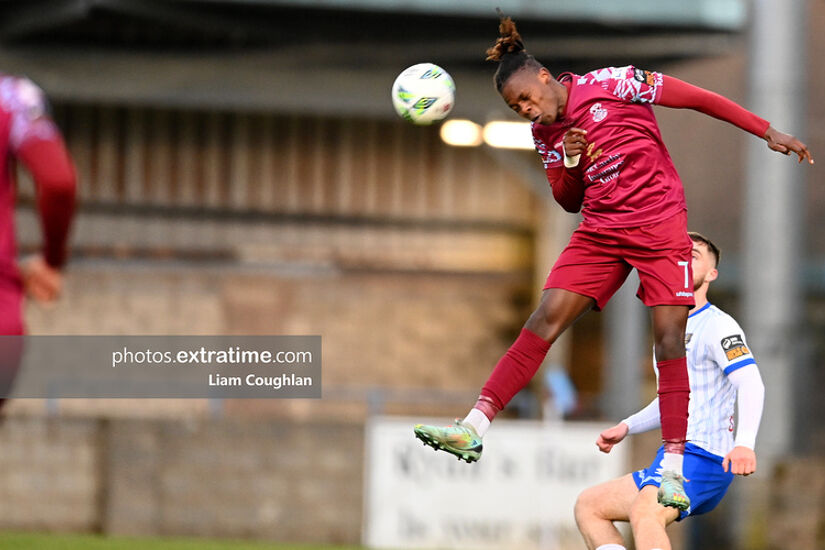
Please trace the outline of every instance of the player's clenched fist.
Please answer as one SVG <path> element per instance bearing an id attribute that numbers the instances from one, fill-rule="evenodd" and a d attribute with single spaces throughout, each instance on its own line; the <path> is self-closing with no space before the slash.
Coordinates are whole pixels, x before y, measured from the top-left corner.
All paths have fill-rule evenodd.
<path id="1" fill-rule="evenodd" d="M 755 452 L 750 448 L 742 446 L 737 446 L 724 457 L 723 464 L 723 470 L 738 475 L 749 475 L 756 471 L 756 459 Z"/>
<path id="2" fill-rule="evenodd" d="M 563 144 L 565 155 L 569 157 L 574 157 L 585 152 L 588 144 L 586 137 L 587 131 L 579 128 L 569 128 L 563 139 Z"/>
<path id="3" fill-rule="evenodd" d="M 622 422 L 601 432 L 596 443 L 600 450 L 605 453 L 609 453 L 613 447 L 624 439 L 628 433 L 629 429 L 628 425 Z"/>

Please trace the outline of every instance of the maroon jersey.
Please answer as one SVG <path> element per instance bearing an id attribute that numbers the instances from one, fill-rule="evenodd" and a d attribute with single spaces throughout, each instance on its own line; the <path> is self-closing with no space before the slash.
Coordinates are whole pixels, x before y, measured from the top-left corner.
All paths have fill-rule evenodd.
<path id="1" fill-rule="evenodd" d="M 16 246 L 14 224 L 15 190 L 14 179 L 15 160 L 20 160 L 32 175 L 36 188 L 38 209 L 41 215 L 44 243 L 43 254 L 49 264 L 57 268 L 65 261 L 67 237 L 75 203 L 75 174 L 61 135 L 48 113 L 47 104 L 43 92 L 28 79 L 0 74 L 0 278 L 5 283 L 17 283 L 19 278 L 16 262 Z"/>
<path id="2" fill-rule="evenodd" d="M 532 124 L 535 146 L 541 157 L 555 197 L 564 208 L 575 212 L 581 208 L 585 223 L 593 227 L 615 228 L 632 227 L 654 223 L 667 219 L 686 209 L 684 193 L 680 179 L 665 145 L 652 109 L 652 103 L 678 108 L 691 108 L 732 123 L 759 136 L 763 135 L 769 124 L 726 98 L 668 76 L 627 66 L 619 68 L 604 68 L 581 75 L 563 73 L 558 79 L 569 89 L 564 114 L 551 125 Z M 565 168 L 562 139 L 571 126 L 587 130 L 588 149 L 575 168 Z"/>
<path id="3" fill-rule="evenodd" d="M 680 179 L 662 138 L 651 106 L 660 94 L 663 75 L 627 67 L 595 70 L 582 76 L 566 73 L 558 79 L 568 87 L 569 92 L 564 116 L 551 125 L 532 124 L 537 149 L 543 158 L 544 166 L 551 184 L 562 176 L 564 154 L 561 141 L 570 127 L 584 128 L 589 145 L 579 162 L 580 178 L 584 186 L 582 213 L 586 224 L 597 227 L 629 227 L 648 224 L 667 219 L 687 208 Z"/>

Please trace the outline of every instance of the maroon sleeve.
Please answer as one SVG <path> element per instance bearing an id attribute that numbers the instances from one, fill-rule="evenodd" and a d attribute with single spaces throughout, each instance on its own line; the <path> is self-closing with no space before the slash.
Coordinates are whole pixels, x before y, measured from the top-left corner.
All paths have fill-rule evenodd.
<path id="1" fill-rule="evenodd" d="M 581 166 L 570 169 L 563 167 L 547 168 L 546 172 L 548 180 L 550 184 L 554 198 L 566 211 L 573 213 L 578 213 L 581 209 L 584 197 L 584 185 L 581 176 Z"/>
<path id="2" fill-rule="evenodd" d="M 46 262 L 53 267 L 59 268 L 65 263 L 67 255 L 67 244 L 69 231 L 75 208 L 76 184 L 75 171 L 62 138 L 57 134 L 46 139 L 31 137 L 23 142 L 17 149 L 16 155 L 32 175 L 36 189 L 37 204 L 41 220 L 44 242 L 43 254 Z"/>
<path id="3" fill-rule="evenodd" d="M 656 103 L 663 106 L 675 108 L 690 108 L 735 125 L 763 139 L 765 134 L 770 125 L 769 122 L 748 111 L 736 103 L 718 94 L 690 84 L 673 77 L 663 75 L 661 94 Z"/>

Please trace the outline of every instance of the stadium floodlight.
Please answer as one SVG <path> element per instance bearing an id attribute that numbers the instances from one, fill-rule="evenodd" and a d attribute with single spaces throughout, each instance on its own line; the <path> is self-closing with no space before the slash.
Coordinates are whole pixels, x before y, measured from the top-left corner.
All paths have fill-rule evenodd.
<path id="1" fill-rule="evenodd" d="M 452 119 L 443 123 L 440 128 L 440 137 L 446 144 L 454 146 L 469 147 L 478 146 L 482 144 L 482 129 L 480 125 L 469 120 L 461 119 Z"/>
<path id="2" fill-rule="evenodd" d="M 497 121 L 491 121 L 486 124 L 483 129 L 483 141 L 494 148 L 519 149 L 531 150 L 535 147 L 529 122 Z"/>

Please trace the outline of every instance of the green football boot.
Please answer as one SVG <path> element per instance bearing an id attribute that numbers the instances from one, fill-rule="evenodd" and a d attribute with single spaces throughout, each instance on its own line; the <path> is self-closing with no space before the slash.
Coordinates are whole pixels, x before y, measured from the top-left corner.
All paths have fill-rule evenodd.
<path id="1" fill-rule="evenodd" d="M 676 508 L 683 511 L 687 510 L 690 506 L 690 500 L 684 489 L 684 485 L 685 481 L 684 477 L 672 471 L 664 471 L 662 474 L 662 480 L 657 494 L 658 502 L 664 506 Z"/>
<path id="2" fill-rule="evenodd" d="M 482 439 L 471 425 L 462 423 L 458 418 L 452 426 L 440 427 L 418 424 L 414 426 L 415 437 L 436 450 L 442 450 L 454 455 L 468 463 L 474 462 L 480 459 L 483 448 Z"/>

